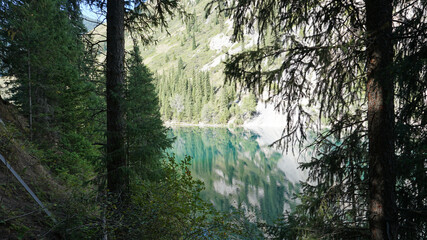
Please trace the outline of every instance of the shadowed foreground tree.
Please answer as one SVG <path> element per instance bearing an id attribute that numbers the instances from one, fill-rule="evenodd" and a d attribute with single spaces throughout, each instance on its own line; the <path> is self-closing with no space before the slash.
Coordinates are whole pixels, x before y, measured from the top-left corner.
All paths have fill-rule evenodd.
<path id="1" fill-rule="evenodd" d="M 145 1 L 141 0 L 127 1 L 121 0 L 113 1 L 95 0 L 86 0 L 87 3 L 94 6 L 106 15 L 107 21 L 107 35 L 106 40 L 107 44 L 106 71 L 107 115 L 107 156 L 106 160 L 107 178 L 107 187 L 115 204 L 109 209 L 114 215 L 109 223 L 110 227 L 119 222 L 126 215 L 127 203 L 131 201 L 129 169 L 128 160 L 126 152 L 126 129 L 127 127 L 125 117 L 125 71 L 124 67 L 125 61 L 125 29 L 129 31 L 131 35 L 138 34 L 139 38 L 145 43 L 152 41 L 151 33 L 156 26 L 167 27 L 166 17 L 173 15 L 172 11 L 179 6 L 176 0 Z M 113 228 L 111 236 L 121 239 L 125 239 L 129 226 L 118 226 Z"/>
<path id="2" fill-rule="evenodd" d="M 82 71 L 80 63 L 84 59 L 83 46 L 79 36 L 84 30 L 79 19 L 72 18 L 79 10 L 71 7 L 69 2 L 62 0 L 43 0 L 41 1 L 3 1 L 0 10 L 1 17 L 0 24 L 0 43 L 1 76 L 10 76 L 11 99 L 29 119 L 31 134 L 41 145 L 47 141 L 53 141 L 57 142 L 67 133 L 81 129 L 81 122 L 85 117 L 83 102 L 87 100 L 89 94 L 87 90 L 90 86 L 82 75 Z"/>
<path id="3" fill-rule="evenodd" d="M 91 169 L 90 164 L 96 156 L 97 152 L 96 148 L 92 143 L 99 135 L 94 131 L 96 123 L 91 116 L 91 110 L 99 98 L 93 94 L 95 87 L 89 76 L 93 71 L 90 58 L 85 53 L 84 45 L 81 36 L 85 31 L 78 6 L 72 0 L 9 1 L 3 0 L 0 6 L 0 76 L 9 76 L 10 82 L 9 89 L 11 102 L 18 107 L 23 115 L 29 119 L 29 138 L 38 150 L 39 158 L 49 166 L 51 170 L 67 183 L 78 185 L 88 180 Z"/>
<path id="4" fill-rule="evenodd" d="M 308 218 L 303 216 L 298 220 L 305 223 L 306 229 L 299 226 L 300 234 L 338 238 L 396 239 L 398 235 L 405 236 L 409 228 L 413 238 L 422 239 L 426 232 L 426 223 L 398 228 L 398 211 L 396 205 L 396 153 L 403 165 L 402 150 L 396 151 L 395 143 L 401 144 L 396 149 L 405 149 L 405 143 L 396 140 L 395 123 L 406 126 L 418 142 L 406 146 L 410 148 L 418 145 L 426 132 L 426 122 L 422 120 L 426 107 L 426 55 L 427 5 L 425 1 L 393 1 L 389 0 L 343 1 L 227 1 L 212 1 L 207 7 L 209 13 L 213 7 L 233 17 L 234 40 L 241 40 L 246 32 L 257 32 L 258 42 L 256 47 L 231 56 L 226 62 L 225 72 L 228 81 L 238 81 L 244 86 L 257 90 L 259 94 L 270 89 L 270 99 L 287 117 L 288 121 L 282 138 L 275 143 L 286 145 L 303 142 L 309 133 L 306 129 L 312 129 L 317 136 L 314 144 L 317 153 L 310 162 L 301 165 L 309 170 L 309 182 L 305 184 L 301 210 Z M 419 193 L 413 198 L 426 200 L 425 183 L 412 185 Z M 425 167 L 402 181 L 425 179 Z M 419 165 L 426 161 L 415 157 L 423 152 L 406 152 L 407 160 L 416 158 Z M 425 219 L 425 208 L 418 204 L 411 204 L 420 214 L 417 219 Z M 408 220 L 401 214 L 400 219 L 412 222 L 414 215 Z M 369 221 L 369 234 L 366 230 Z M 414 111 L 406 111 L 407 107 Z"/>
<path id="5" fill-rule="evenodd" d="M 127 172 L 127 159 L 125 151 L 125 131 L 124 106 L 124 60 L 125 52 L 124 47 L 125 43 L 124 34 L 124 0 L 118 0 L 116 1 L 107 1 L 107 56 L 106 71 L 107 113 L 107 184 L 108 188 L 112 193 L 125 198 L 128 191 L 129 183 L 129 178 Z"/>
<path id="6" fill-rule="evenodd" d="M 139 0 L 129 1 L 119 0 L 115 1 L 87 0 L 86 2 L 92 6 L 94 6 L 107 16 L 107 61 L 106 65 L 107 73 L 106 85 L 107 99 L 107 179 L 108 189 L 113 193 L 118 196 L 127 194 L 129 186 L 129 178 L 127 170 L 127 160 L 125 148 L 125 132 L 126 128 L 124 116 L 124 79 L 125 73 L 124 66 L 125 42 L 124 33 L 126 28 L 132 35 L 137 34 L 144 43 L 150 43 L 153 39 L 151 34 L 155 26 L 167 27 L 166 17 L 174 15 L 172 11 L 178 7 L 178 1 L 145 1 Z"/>

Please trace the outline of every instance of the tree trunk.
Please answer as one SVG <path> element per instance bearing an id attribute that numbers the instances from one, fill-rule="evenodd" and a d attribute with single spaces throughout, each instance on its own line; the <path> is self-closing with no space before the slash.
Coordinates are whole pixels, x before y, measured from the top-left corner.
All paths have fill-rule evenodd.
<path id="1" fill-rule="evenodd" d="M 29 92 L 28 90 L 29 100 L 29 120 L 30 136 L 30 140 L 33 141 L 33 124 L 32 107 L 32 93 L 31 76 L 31 62 L 30 57 L 30 53 L 29 49 L 27 53 L 28 59 L 28 84 Z"/>
<path id="2" fill-rule="evenodd" d="M 107 89 L 107 156 L 107 185 L 110 192 L 119 196 L 126 195 L 128 188 L 128 179 L 126 167 L 127 163 L 125 152 L 125 131 L 123 103 L 124 99 L 124 22 L 124 0 L 116 0 L 112 1 L 107 1 Z"/>
<path id="3" fill-rule="evenodd" d="M 368 106 L 368 126 L 369 148 L 369 222 L 371 235 L 371 239 L 379 240 L 388 239 L 397 239 L 397 210 L 395 200 L 395 180 L 394 137 L 394 83 L 391 68 L 393 60 L 393 47 L 391 39 L 392 31 L 392 0 L 365 0 L 366 6 L 366 22 L 368 42 L 367 43 L 367 84 Z"/>

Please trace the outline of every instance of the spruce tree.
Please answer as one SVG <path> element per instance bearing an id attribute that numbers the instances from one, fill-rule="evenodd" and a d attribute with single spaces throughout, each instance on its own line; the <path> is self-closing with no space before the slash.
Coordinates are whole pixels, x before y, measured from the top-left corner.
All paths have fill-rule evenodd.
<path id="1" fill-rule="evenodd" d="M 140 179 L 153 179 L 160 174 L 160 160 L 163 156 L 164 150 L 170 146 L 171 140 L 167 138 L 167 133 L 168 129 L 164 127 L 160 116 L 159 103 L 158 97 L 155 90 L 153 74 L 149 70 L 143 63 L 138 46 L 134 45 L 133 51 L 130 53 L 130 57 L 128 61 L 128 75 L 126 79 L 126 104 L 125 111 L 127 123 L 126 134 L 126 146 L 130 169 Z"/>
<path id="2" fill-rule="evenodd" d="M 2 17 L 0 23 L 2 29 L 9 29 L 10 33 L 1 31 L 1 60 L 2 64 L 1 75 L 12 77 L 11 99 L 29 120 L 30 138 L 40 151 L 41 157 L 50 168 L 52 172 L 58 174 L 64 181 L 74 186 L 82 184 L 89 180 L 92 174 L 92 164 L 100 154 L 92 143 L 100 137 L 96 130 L 97 123 L 92 117 L 93 111 L 98 105 L 100 97 L 95 94 L 95 84 L 90 80 L 94 74 L 93 58 L 85 52 L 84 45 L 81 35 L 85 30 L 83 26 L 78 7 L 73 1 L 55 0 L 42 0 L 40 1 L 2 1 L 1 11 Z"/>
<path id="3" fill-rule="evenodd" d="M 106 72 L 107 113 L 107 182 L 108 188 L 112 193 L 125 199 L 129 189 L 129 177 L 127 171 L 127 160 L 125 150 L 125 137 L 124 100 L 124 60 L 125 56 L 124 47 L 125 42 L 124 35 L 124 27 L 125 5 L 124 0 L 107 1 L 107 49 Z"/>
<path id="4" fill-rule="evenodd" d="M 106 70 L 107 82 L 106 86 L 107 98 L 107 184 L 110 191 L 117 195 L 128 192 L 127 162 L 125 148 L 125 122 L 123 108 L 123 88 L 125 71 L 124 70 L 124 35 L 125 27 L 130 31 L 131 35 L 138 33 L 139 39 L 144 43 L 148 43 L 152 41 L 153 26 L 167 26 L 166 17 L 173 14 L 172 10 L 178 7 L 177 1 L 163 1 L 149 2 L 140 0 L 128 1 L 119 0 L 115 1 L 107 1 L 107 5 L 104 0 L 85 0 L 88 4 L 97 6 L 102 11 L 106 12 L 107 24 L 107 57 Z"/>
<path id="5" fill-rule="evenodd" d="M 69 131 L 78 126 L 81 116 L 83 107 L 81 102 L 88 96 L 87 83 L 81 76 L 80 67 L 80 62 L 83 58 L 83 45 L 78 35 L 82 32 L 81 26 L 76 26 L 77 22 L 71 21 L 69 15 L 74 14 L 64 10 L 67 1 L 55 0 L 44 0 L 40 1 L 29 1 L 23 4 L 16 4 L 12 1 L 3 2 L 2 14 L 6 17 L 1 21 L 2 29 L 10 29 L 4 32 L 2 46 L 2 75 L 15 77 L 16 81 L 12 82 L 12 99 L 22 110 L 25 115 L 29 117 L 34 126 L 34 135 L 39 140 L 48 138 L 59 140 L 62 131 Z"/>
<path id="6" fill-rule="evenodd" d="M 197 47 L 197 45 L 195 37 L 195 33 L 193 31 L 192 38 L 192 50 L 195 50 Z"/>

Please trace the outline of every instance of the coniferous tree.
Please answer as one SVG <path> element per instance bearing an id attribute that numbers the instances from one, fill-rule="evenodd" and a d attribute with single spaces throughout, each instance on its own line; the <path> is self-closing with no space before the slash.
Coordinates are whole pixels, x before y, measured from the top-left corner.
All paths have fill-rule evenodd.
<path id="1" fill-rule="evenodd" d="M 425 108 L 425 103 L 418 98 L 409 96 L 419 96 L 419 91 L 425 89 L 425 72 L 419 64 L 420 57 L 425 55 L 426 37 L 424 33 L 427 28 L 425 4 L 421 1 L 278 1 L 234 1 L 230 2 L 214 1 L 219 9 L 230 13 L 234 22 L 234 39 L 242 39 L 247 29 L 256 30 L 260 35 L 259 48 L 236 54 L 227 60 L 225 71 L 228 79 L 240 81 L 245 87 L 255 89 L 261 94 L 263 90 L 278 89 L 270 92 L 272 100 L 276 101 L 289 120 L 280 143 L 290 144 L 307 139 L 307 129 L 316 130 L 317 138 L 315 144 L 318 148 L 317 154 L 307 166 L 310 170 L 309 180 L 318 183 L 314 186 L 307 184 L 304 193 L 304 212 L 316 219 L 307 227 L 316 228 L 314 235 L 342 238 L 350 236 L 356 238 L 369 236 L 373 239 L 397 239 L 398 231 L 405 232 L 405 228 L 398 228 L 395 188 L 396 160 L 394 143 L 399 143 L 394 132 L 394 124 L 401 114 L 411 119 L 405 126 L 417 126 L 420 118 L 414 113 L 395 111 L 394 103 L 402 101 L 402 106 L 415 106 Z M 418 232 L 417 238 L 421 239 L 427 226 L 423 225 Z M 316 117 L 310 113 L 310 108 L 320 109 Z M 410 78 L 400 78 L 408 71 L 413 73 Z M 368 153 L 355 157 L 350 151 Z M 424 130 L 413 134 L 417 136 L 426 135 Z M 367 230 L 366 212 L 369 217 L 369 234 Z M 414 64 L 402 66 L 401 63 L 410 61 Z M 268 36 L 274 36 L 271 42 L 265 41 Z M 417 178 L 423 178 L 422 174 L 417 174 Z M 356 220 L 350 224 L 348 218 Z M 357 197 L 362 197 L 363 201 L 359 201 Z M 397 93 L 393 90 L 398 86 Z M 425 67 L 425 61 L 420 64 Z"/>
<path id="2" fill-rule="evenodd" d="M 193 31 L 192 40 L 192 50 L 195 50 L 197 47 L 197 45 L 195 37 L 195 33 Z"/>
<path id="3" fill-rule="evenodd" d="M 125 0 L 120 0 L 116 1 L 107 1 L 107 46 L 106 75 L 107 111 L 107 182 L 109 191 L 118 196 L 123 196 L 125 199 L 129 189 L 129 178 L 127 172 L 127 160 L 125 150 L 125 131 L 124 106 L 124 62 L 125 58 L 124 51 L 124 45 L 125 43 L 124 34 Z"/>
<path id="4" fill-rule="evenodd" d="M 117 218 L 122 219 L 124 212 L 125 204 L 130 198 L 128 161 L 125 149 L 126 126 L 124 108 L 124 83 L 125 71 L 124 67 L 125 27 L 130 31 L 132 37 L 137 32 L 140 40 L 144 43 L 148 43 L 152 41 L 153 26 L 167 26 L 166 21 L 167 15 L 173 15 L 172 10 L 178 6 L 176 1 L 163 1 L 149 2 L 140 0 L 128 1 L 121 0 L 111 1 L 96 0 L 86 0 L 86 2 L 92 5 L 96 5 L 101 11 L 106 12 L 107 25 L 106 82 L 107 108 L 107 127 L 106 132 L 107 138 L 106 151 L 107 188 L 112 193 L 114 202 L 117 203 L 118 211 L 113 208 L 108 210 L 114 214 L 118 214 Z M 126 227 L 120 227 L 112 231 L 116 238 L 125 238 L 126 234 Z"/>
<path id="5" fill-rule="evenodd" d="M 95 123 L 90 117 L 90 109 L 99 100 L 98 96 L 94 96 L 95 86 L 90 80 L 88 73 L 92 72 L 91 58 L 85 53 L 81 35 L 84 31 L 78 7 L 72 1 L 54 0 L 43 0 L 39 1 L 3 1 L 1 10 L 3 17 L 0 23 L 3 29 L 9 29 L 8 33 L 2 31 L 2 65 L 2 75 L 13 77 L 12 86 L 12 101 L 19 106 L 23 113 L 29 117 L 31 137 L 43 150 L 47 150 L 44 158 L 54 172 L 63 173 L 68 178 L 83 182 L 87 176 L 80 178 L 72 175 L 81 174 L 82 170 L 87 168 L 87 164 L 96 158 L 96 151 L 88 139 L 94 140 Z"/>
<path id="6" fill-rule="evenodd" d="M 65 1 L 45 0 L 36 2 L 30 1 L 20 5 L 10 1 L 3 2 L 3 13 L 5 17 L 1 23 L 3 29 L 9 29 L 3 39 L 2 49 L 3 75 L 15 77 L 16 81 L 12 83 L 12 100 L 20 107 L 27 116 L 32 115 L 29 121 L 34 123 L 34 131 L 37 138 L 52 137 L 58 140 L 58 134 L 62 131 L 76 127 L 82 112 L 80 102 L 87 94 L 86 90 L 87 84 L 80 74 L 79 63 L 83 58 L 83 45 L 78 35 L 83 30 L 68 18 L 73 13 L 60 9 L 67 5 Z"/>
<path id="7" fill-rule="evenodd" d="M 151 178 L 152 179 L 159 175 L 160 160 L 163 156 L 164 150 L 170 146 L 171 140 L 167 138 L 167 128 L 164 127 L 160 117 L 158 96 L 155 91 L 155 87 L 153 83 L 154 79 L 148 68 L 143 64 L 139 49 L 135 44 L 133 51 L 130 53 L 128 74 L 126 82 L 126 105 L 125 110 L 127 123 L 126 138 L 126 146 L 130 169 L 132 169 L 132 172 L 143 179 Z"/>
<path id="8" fill-rule="evenodd" d="M 107 181 L 108 187 L 114 194 L 119 195 L 128 191 L 128 179 L 126 171 L 127 163 L 125 148 L 125 122 L 123 108 L 124 60 L 124 31 L 126 27 L 132 34 L 137 32 L 141 42 L 148 43 L 152 41 L 152 26 L 166 26 L 166 19 L 167 15 L 173 15 L 172 10 L 178 6 L 177 1 L 165 1 L 149 2 L 140 0 L 128 1 L 119 0 L 117 1 L 107 1 L 107 5 L 103 0 L 85 0 L 91 5 L 95 5 L 101 9 L 101 11 L 106 12 L 107 24 L 107 57 L 106 70 L 107 82 L 106 86 L 107 98 Z"/>

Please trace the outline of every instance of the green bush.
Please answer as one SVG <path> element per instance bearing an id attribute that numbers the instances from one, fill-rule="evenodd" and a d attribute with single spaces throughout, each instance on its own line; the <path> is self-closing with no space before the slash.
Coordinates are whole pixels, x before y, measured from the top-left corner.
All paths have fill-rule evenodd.
<path id="1" fill-rule="evenodd" d="M 122 228 L 124 233 L 127 239 L 244 239 L 250 237 L 251 231 L 248 231 L 247 222 L 243 215 L 238 213 L 234 214 L 226 214 L 216 211 L 211 204 L 204 201 L 200 198 L 200 193 L 204 188 L 203 183 L 193 178 L 189 168 L 191 157 L 185 157 L 182 161 L 178 163 L 174 156 L 170 156 L 164 163 L 164 174 L 162 178 L 157 181 L 151 181 L 145 180 L 131 186 L 131 197 L 130 201 L 126 206 L 125 215 L 118 218 L 115 211 L 116 205 L 111 203 L 105 208 L 112 209 L 107 217 L 109 238 L 115 239 L 111 232 L 116 232 L 117 228 Z"/>

